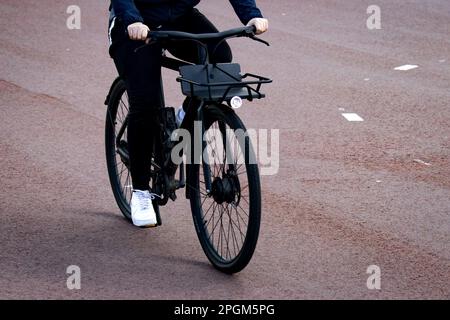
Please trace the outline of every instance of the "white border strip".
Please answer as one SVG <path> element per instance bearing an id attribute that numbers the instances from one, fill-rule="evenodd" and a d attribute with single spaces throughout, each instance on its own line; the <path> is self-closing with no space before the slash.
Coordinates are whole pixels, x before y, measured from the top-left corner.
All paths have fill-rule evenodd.
<path id="1" fill-rule="evenodd" d="M 342 113 L 342 116 L 347 120 L 351 122 L 361 122 L 365 120 L 357 114 L 355 113 Z"/>
<path id="2" fill-rule="evenodd" d="M 412 65 L 406 64 L 408 65 L 404 65 L 394 68 L 394 70 L 401 71 L 407 71 L 418 68 L 418 65 Z"/>

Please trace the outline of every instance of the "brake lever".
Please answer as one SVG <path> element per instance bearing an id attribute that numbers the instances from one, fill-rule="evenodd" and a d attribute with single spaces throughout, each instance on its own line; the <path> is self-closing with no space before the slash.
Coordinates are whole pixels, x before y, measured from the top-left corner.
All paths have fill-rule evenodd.
<path id="1" fill-rule="evenodd" d="M 254 35 L 253 35 L 249 37 L 251 38 L 251 39 L 258 42 L 265 44 L 266 46 L 270 46 L 270 44 L 266 41 L 259 38 Z"/>
<path id="2" fill-rule="evenodd" d="M 157 41 L 151 38 L 148 38 L 142 46 L 137 47 L 134 51 L 135 53 L 141 49 L 156 43 Z"/>

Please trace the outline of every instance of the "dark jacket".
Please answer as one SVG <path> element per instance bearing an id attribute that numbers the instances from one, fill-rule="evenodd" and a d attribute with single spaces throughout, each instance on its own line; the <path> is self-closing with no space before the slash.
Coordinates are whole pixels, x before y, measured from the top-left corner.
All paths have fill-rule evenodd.
<path id="1" fill-rule="evenodd" d="M 147 20 L 151 21 L 155 24 L 161 24 L 172 21 L 181 16 L 188 10 L 196 6 L 201 0 L 112 0 L 112 14 L 122 20 L 125 26 L 135 22 L 143 22 Z M 254 0 L 229 0 L 239 18 L 243 24 L 247 24 L 250 19 L 257 17 L 263 17 Z"/>

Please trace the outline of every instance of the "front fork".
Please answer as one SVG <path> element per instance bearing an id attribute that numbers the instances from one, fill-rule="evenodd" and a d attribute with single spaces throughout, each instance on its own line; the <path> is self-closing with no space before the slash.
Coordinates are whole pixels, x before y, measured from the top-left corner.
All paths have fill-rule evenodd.
<path id="1" fill-rule="evenodd" d="M 202 147 L 200 151 L 200 159 L 196 158 L 196 159 L 201 161 L 204 175 L 205 186 L 207 194 L 210 194 L 212 189 L 211 172 L 209 163 L 210 163 L 207 152 L 203 152 L 207 149 L 207 144 L 204 138 L 205 130 L 204 115 L 203 108 L 205 107 L 205 103 L 202 101 L 197 109 L 196 121 L 200 122 L 201 126 L 201 130 L 200 134 L 194 134 L 194 139 L 197 138 L 198 140 L 194 142 L 194 152 L 196 152 L 195 145 L 200 145 L 200 142 Z M 195 131 L 198 127 L 194 126 Z M 197 156 L 197 154 L 194 155 Z"/>
<path id="2" fill-rule="evenodd" d="M 196 184 L 194 183 L 197 178 L 193 176 L 193 172 L 191 172 L 192 165 L 196 164 L 201 165 L 203 170 L 203 176 L 205 184 L 205 188 L 208 195 L 212 193 L 213 178 L 210 167 L 211 162 L 210 161 L 208 152 L 204 152 L 207 147 L 207 141 L 203 139 L 206 131 L 206 127 L 204 115 L 204 109 L 206 106 L 205 102 L 197 100 L 198 104 L 194 108 L 191 104 L 187 109 L 186 115 L 181 127 L 182 128 L 188 130 L 193 138 L 191 145 L 190 159 L 188 159 L 188 163 L 191 164 L 186 166 L 186 177 L 187 181 L 186 198 L 190 199 L 190 189 Z M 228 154 L 226 151 L 230 149 L 229 141 L 226 137 L 226 126 L 224 122 L 219 122 L 219 128 L 221 132 L 224 146 L 228 162 Z M 229 164 L 229 168 L 234 169 L 233 165 Z M 225 173 L 225 168 L 222 174 L 223 176 Z M 199 150 L 199 146 L 201 146 L 201 150 Z M 197 162 L 201 160 L 201 164 Z"/>

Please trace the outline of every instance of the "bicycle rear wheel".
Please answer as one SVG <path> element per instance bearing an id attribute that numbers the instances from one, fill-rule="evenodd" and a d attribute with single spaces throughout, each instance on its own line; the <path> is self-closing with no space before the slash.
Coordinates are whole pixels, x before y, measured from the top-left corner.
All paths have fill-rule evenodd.
<path id="1" fill-rule="evenodd" d="M 229 107 L 218 105 L 211 105 L 204 108 L 204 117 L 206 148 L 204 152 L 207 156 L 209 165 L 195 164 L 189 164 L 190 180 L 190 202 L 196 231 L 202 247 L 210 262 L 221 271 L 229 274 L 238 272 L 247 266 L 255 250 L 259 233 L 261 213 L 261 194 L 258 168 L 256 161 L 252 161 L 253 149 L 245 127 L 237 115 Z M 205 170 L 209 171 L 211 186 L 211 190 L 207 190 L 205 176 Z"/>
<path id="2" fill-rule="evenodd" d="M 115 199 L 122 213 L 127 220 L 131 221 L 131 212 L 130 205 L 132 193 L 132 185 L 129 167 L 129 163 L 127 143 L 127 116 L 129 109 L 128 98 L 124 82 L 121 80 L 115 84 L 111 91 L 107 109 L 105 129 L 105 146 L 107 166 L 109 178 Z"/>
<path id="3" fill-rule="evenodd" d="M 109 178 L 112 189 L 117 205 L 126 219 L 131 222 L 131 210 L 130 206 L 133 189 L 130 172 L 127 133 L 129 105 L 128 95 L 126 91 L 124 80 L 118 80 L 114 85 L 110 92 L 107 109 L 105 129 L 105 146 L 107 166 Z M 152 156 L 152 160 L 148 167 L 153 185 L 150 192 L 155 192 L 157 188 L 155 184 L 156 173 L 154 160 Z M 162 224 L 158 202 L 153 200 L 153 205 L 157 218 L 158 225 Z M 151 154 L 155 155 L 155 149 L 153 149 Z M 155 142 L 152 148 L 156 148 Z"/>

